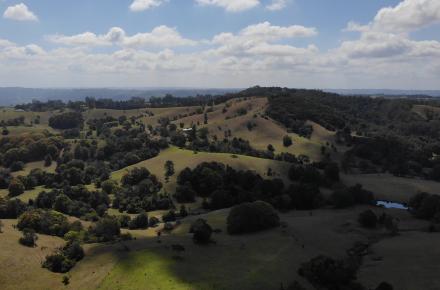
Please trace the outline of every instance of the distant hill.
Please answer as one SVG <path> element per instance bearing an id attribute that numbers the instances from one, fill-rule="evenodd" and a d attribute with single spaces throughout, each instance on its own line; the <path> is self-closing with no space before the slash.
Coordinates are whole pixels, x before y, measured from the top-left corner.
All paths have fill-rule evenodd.
<path id="1" fill-rule="evenodd" d="M 376 96 L 399 97 L 430 97 L 440 97 L 440 90 L 406 90 L 384 89 L 324 89 L 324 91 L 335 93 L 343 95 L 355 95 Z"/>
<path id="2" fill-rule="evenodd" d="M 110 98 L 116 100 L 121 100 L 128 99 L 132 97 L 143 97 L 148 99 L 153 96 L 161 97 L 170 94 L 177 97 L 182 97 L 211 94 L 214 95 L 236 92 L 240 89 L 219 89 L 175 88 L 152 88 L 138 89 L 100 88 L 32 88 L 10 87 L 5 87 L 0 89 L 0 106 L 8 106 L 30 102 L 34 100 L 44 101 L 57 99 L 58 100 L 69 101 L 82 100 L 86 97 L 105 98 Z"/>

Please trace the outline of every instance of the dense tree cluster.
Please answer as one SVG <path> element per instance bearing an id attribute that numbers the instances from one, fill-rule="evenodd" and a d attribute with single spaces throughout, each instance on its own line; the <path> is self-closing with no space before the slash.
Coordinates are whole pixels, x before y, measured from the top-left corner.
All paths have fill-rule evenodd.
<path id="1" fill-rule="evenodd" d="M 436 174 L 435 167 L 440 168 L 439 161 L 431 156 L 440 154 L 440 116 L 427 113 L 425 117 L 413 111 L 413 105 L 427 105 L 439 107 L 440 103 L 434 100 L 377 98 L 354 96 L 345 96 L 313 90 L 305 90 L 274 88 L 254 88 L 250 91 L 257 91 L 259 95 L 268 95 L 270 103 L 267 114 L 294 132 L 303 135 L 308 120 L 316 122 L 330 130 L 337 131 L 336 135 L 339 141 L 354 147 L 347 154 L 345 162 L 345 168 L 355 167 L 367 172 L 376 171 L 388 171 L 397 175 L 409 175 L 422 176 L 440 180 L 440 174 Z M 421 169 L 425 167 L 431 168 L 431 172 L 427 174 Z"/>
<path id="2" fill-rule="evenodd" d="M 257 201 L 250 203 L 250 202 L 237 205 L 231 208 L 227 218 L 227 229 L 229 234 L 237 234 L 255 232 L 279 226 L 280 222 L 279 216 L 273 207 L 269 204 L 265 202 L 261 201 Z"/>
<path id="3" fill-rule="evenodd" d="M 53 160 L 57 158 L 59 153 L 65 146 L 64 141 L 59 137 L 52 136 L 49 134 L 35 134 L 29 134 L 18 136 L 7 136 L 0 139 L 0 165 L 7 167 L 12 167 L 20 162 L 24 163 L 43 160 L 49 154 Z"/>
<path id="4" fill-rule="evenodd" d="M 82 128 L 84 120 L 82 114 L 79 112 L 65 112 L 60 114 L 54 115 L 49 118 L 49 126 L 55 129 L 61 129 L 61 130 L 77 128 Z"/>
<path id="5" fill-rule="evenodd" d="M 68 242 L 65 246 L 60 249 L 54 254 L 47 256 L 45 260 L 42 265 L 42 267 L 46 268 L 51 271 L 57 273 L 65 273 L 75 266 L 74 265 L 84 257 L 84 251 L 80 244 L 76 241 L 72 242 Z"/>
<path id="6" fill-rule="evenodd" d="M 440 196 L 434 194 L 430 194 L 422 192 L 417 194 L 411 198 L 409 202 L 409 206 L 414 215 L 419 218 L 424 219 L 431 220 L 437 223 L 440 223 Z"/>
<path id="7" fill-rule="evenodd" d="M 167 195 L 158 193 L 162 189 L 162 184 L 158 180 L 156 176 L 151 174 L 146 168 L 134 168 L 122 177 L 121 181 L 122 189 L 116 193 L 112 205 L 113 208 L 119 209 L 121 212 L 126 211 L 129 213 L 140 213 L 144 211 L 161 210 L 172 208 L 172 199 Z"/>

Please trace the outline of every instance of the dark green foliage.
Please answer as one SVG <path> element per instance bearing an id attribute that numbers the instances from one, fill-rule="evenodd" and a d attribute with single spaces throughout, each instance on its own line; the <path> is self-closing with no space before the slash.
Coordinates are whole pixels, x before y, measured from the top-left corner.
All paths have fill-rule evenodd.
<path id="1" fill-rule="evenodd" d="M 330 202 L 337 208 L 344 208 L 356 205 L 357 204 L 374 204 L 374 195 L 370 191 L 364 190 L 360 184 L 347 188 L 342 188 L 334 191 L 330 197 Z"/>
<path id="2" fill-rule="evenodd" d="M 273 207 L 269 204 L 265 202 L 261 201 L 257 201 L 252 203 L 245 203 L 235 206 L 231 209 L 229 214 L 227 218 L 227 229 L 229 234 L 238 234 L 254 232 L 263 230 L 279 226 L 280 222 L 279 217 L 277 213 Z"/>
<path id="3" fill-rule="evenodd" d="M 83 117 L 81 113 L 75 112 L 67 112 L 57 115 L 55 115 L 49 118 L 49 126 L 50 126 L 55 129 L 67 129 L 78 128 L 82 128 L 83 124 Z"/>
<path id="4" fill-rule="evenodd" d="M 212 231 L 213 231 L 211 227 L 207 222 L 206 220 L 202 219 L 198 219 L 192 223 L 191 226 L 190 231 L 193 235 L 193 239 L 196 243 L 205 244 L 210 242 L 211 240 Z"/>
<path id="5" fill-rule="evenodd" d="M 188 182 L 186 182 L 186 183 L 182 185 L 178 185 L 175 192 L 174 196 L 179 203 L 191 203 L 195 201 L 196 193 L 192 188 L 191 184 Z"/>
<path id="6" fill-rule="evenodd" d="M 19 179 L 15 178 L 17 179 L 12 179 L 10 183 L 8 188 L 9 192 L 9 196 L 14 197 L 24 193 L 25 187 L 22 182 Z"/>
<path id="7" fill-rule="evenodd" d="M 322 206 L 325 202 L 324 198 L 320 191 L 318 186 L 314 184 L 310 183 L 305 183 L 297 185 L 291 185 L 286 192 L 290 199 L 291 203 L 288 208 L 294 208 L 300 210 L 309 210 L 318 208 Z"/>
<path id="8" fill-rule="evenodd" d="M 129 228 L 132 229 L 144 229 L 148 228 L 149 224 L 148 215 L 144 212 L 142 212 L 129 222 Z"/>
<path id="9" fill-rule="evenodd" d="M 23 213 L 27 210 L 27 205 L 20 200 L 18 199 L 9 199 L 7 200 L 0 197 L 0 219 L 15 219 L 17 218 Z"/>
<path id="10" fill-rule="evenodd" d="M 19 243 L 25 246 L 30 247 L 34 247 L 36 246 L 36 242 L 38 239 L 38 237 L 33 229 L 29 229 L 25 228 L 24 230 L 23 228 L 23 236 L 19 238 Z"/>
<path id="11" fill-rule="evenodd" d="M 116 239 L 120 234 L 120 225 L 116 217 L 107 216 L 102 218 L 91 227 L 89 231 L 91 237 L 91 241 L 103 242 L 112 241 Z"/>
<path id="12" fill-rule="evenodd" d="M 121 190 L 116 193 L 112 204 L 113 208 L 118 208 L 121 212 L 126 211 L 129 213 L 139 213 L 143 211 L 161 210 L 168 209 L 172 206 L 172 202 L 169 196 L 165 194 L 158 194 L 162 186 L 155 175 L 153 175 L 145 168 L 134 168 L 125 175 L 121 179 L 122 186 Z"/>
<path id="13" fill-rule="evenodd" d="M 331 162 L 326 165 L 324 169 L 324 176 L 333 181 L 338 181 L 340 180 L 339 173 L 339 167 L 337 163 Z"/>
<path id="14" fill-rule="evenodd" d="M 292 139 L 290 136 L 286 135 L 283 138 L 283 146 L 285 147 L 289 147 L 293 144 Z"/>
<path id="15" fill-rule="evenodd" d="M 62 237 L 69 231 L 70 225 L 65 216 L 61 214 L 54 211 L 50 211 L 39 209 L 33 209 L 25 212 L 19 217 L 17 225 L 18 229 L 23 231 L 25 229 L 31 229 L 38 233 L 57 236 Z"/>
<path id="16" fill-rule="evenodd" d="M 440 211 L 440 196 L 436 195 L 432 195 L 427 193 L 419 193 L 410 199 L 409 206 L 416 217 L 423 219 L 431 219 L 435 217 Z"/>
<path id="17" fill-rule="evenodd" d="M 366 210 L 362 212 L 361 212 L 358 217 L 358 221 L 362 227 L 369 228 L 374 228 L 377 226 L 378 220 L 378 219 L 375 213 L 371 210 Z"/>
<path id="18" fill-rule="evenodd" d="M 57 253 L 52 255 L 47 256 L 45 261 L 43 262 L 42 267 L 47 269 L 52 272 L 59 273 L 64 273 L 68 272 L 71 268 L 73 268 L 75 264 L 75 262 L 67 258 L 61 253 Z"/>
<path id="19" fill-rule="evenodd" d="M 320 289 L 338 290 L 349 289 L 353 290 L 358 289 L 364 289 L 363 287 L 356 283 L 356 276 L 359 266 L 358 261 L 354 259 L 338 260 L 321 255 L 314 258 L 307 262 L 302 264 L 298 272 L 302 276 L 308 280 L 311 284 Z"/>

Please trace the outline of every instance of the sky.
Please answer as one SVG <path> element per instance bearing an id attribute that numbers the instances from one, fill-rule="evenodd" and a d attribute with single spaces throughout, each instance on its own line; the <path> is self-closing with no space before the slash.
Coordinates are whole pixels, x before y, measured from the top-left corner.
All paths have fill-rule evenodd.
<path id="1" fill-rule="evenodd" d="M 242 88 L 256 85 L 310 88 L 363 89 L 440 89 L 440 0 L 74 0 L 0 0 L 0 86 L 45 87 L 163 87 Z"/>

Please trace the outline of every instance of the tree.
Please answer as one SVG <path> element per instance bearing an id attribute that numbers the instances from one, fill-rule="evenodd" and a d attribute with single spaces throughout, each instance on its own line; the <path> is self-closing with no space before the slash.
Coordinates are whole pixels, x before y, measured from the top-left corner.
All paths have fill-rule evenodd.
<path id="1" fill-rule="evenodd" d="M 272 144 L 270 144 L 267 146 L 267 150 L 271 152 L 274 152 L 275 150 L 275 149 Z"/>
<path id="2" fill-rule="evenodd" d="M 175 173 L 174 165 L 173 161 L 167 160 L 164 166 L 165 170 L 165 177 L 167 182 L 168 182 L 170 177 Z"/>
<path id="3" fill-rule="evenodd" d="M 23 232 L 23 236 L 19 239 L 19 243 L 25 246 L 30 247 L 35 247 L 38 237 L 33 229 L 24 229 Z"/>
<path id="4" fill-rule="evenodd" d="M 205 125 L 208 124 L 208 114 L 206 113 L 204 113 L 204 123 Z"/>
<path id="5" fill-rule="evenodd" d="M 110 179 L 101 183 L 101 188 L 106 194 L 111 195 L 109 194 L 114 194 L 117 188 L 118 187 L 116 182 L 114 180 L 110 180 Z"/>
<path id="6" fill-rule="evenodd" d="M 98 241 L 106 242 L 107 241 L 111 241 L 115 239 L 116 237 L 120 235 L 120 225 L 117 219 L 109 216 L 107 217 L 101 218 L 90 231 L 93 235 L 97 237 Z"/>
<path id="7" fill-rule="evenodd" d="M 283 138 L 283 144 L 285 147 L 289 147 L 290 146 L 293 144 L 292 139 L 290 136 L 286 135 Z"/>
<path id="8" fill-rule="evenodd" d="M 77 112 L 68 112 L 64 113 L 52 116 L 49 119 L 49 126 L 55 129 L 62 129 L 62 130 L 66 129 L 81 128 L 83 125 L 83 117 L 81 113 Z"/>
<path id="9" fill-rule="evenodd" d="M 142 212 L 129 222 L 129 229 L 143 229 L 148 228 L 149 224 L 148 215 L 144 212 Z"/>
<path id="10" fill-rule="evenodd" d="M 2 221 L 0 219 L 0 233 L 3 233 L 3 227 L 4 225 Z"/>
<path id="11" fill-rule="evenodd" d="M 371 210 L 367 210 L 362 212 L 359 214 L 358 220 L 361 225 L 366 228 L 375 228 L 377 224 L 378 220 L 378 219 L 375 213 Z"/>
<path id="12" fill-rule="evenodd" d="M 51 155 L 46 155 L 45 159 L 44 166 L 47 167 L 51 166 L 52 162 L 52 158 Z"/>
<path id="13" fill-rule="evenodd" d="M 340 180 L 339 171 L 339 167 L 337 163 L 331 162 L 326 165 L 324 169 L 324 173 L 326 177 L 333 181 L 338 181 Z"/>
<path id="14" fill-rule="evenodd" d="M 15 178 L 10 182 L 10 183 L 8 188 L 10 197 L 14 197 L 17 196 L 23 193 L 24 193 L 25 188 L 23 184 L 19 179 Z"/>
<path id="15" fill-rule="evenodd" d="M 234 234 L 247 233 L 254 232 L 271 228 L 279 226 L 280 222 L 279 216 L 273 207 L 269 204 L 265 202 L 261 201 L 257 201 L 252 203 L 245 203 L 235 206 L 231 209 L 227 218 L 227 229 L 229 234 Z"/>
<path id="16" fill-rule="evenodd" d="M 212 229 L 210 225 L 208 224 L 206 220 L 202 219 L 197 219 L 196 221 L 192 223 L 190 230 L 190 233 L 192 233 L 194 242 L 202 244 L 205 244 L 210 242 L 212 233 Z"/>

